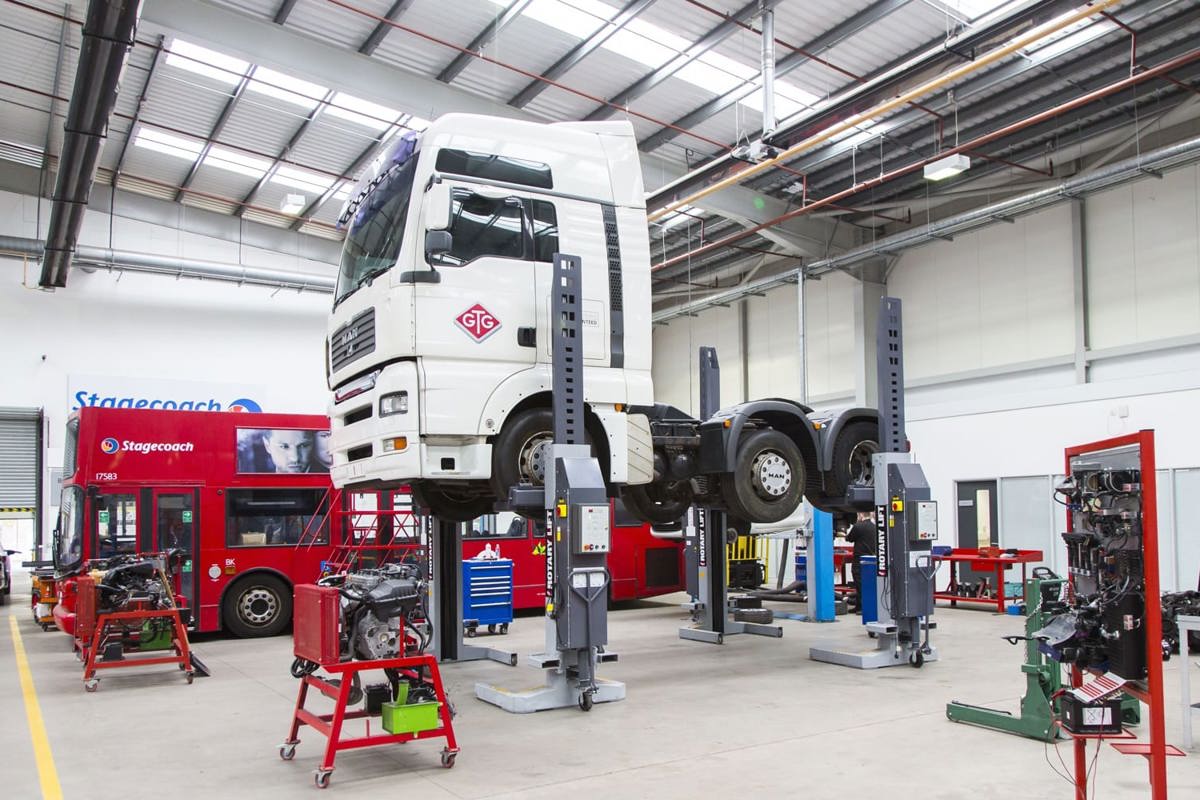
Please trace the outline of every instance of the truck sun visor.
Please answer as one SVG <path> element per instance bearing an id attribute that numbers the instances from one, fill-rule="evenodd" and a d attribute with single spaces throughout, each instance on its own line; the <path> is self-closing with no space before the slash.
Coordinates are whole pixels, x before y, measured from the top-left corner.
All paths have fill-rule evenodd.
<path id="1" fill-rule="evenodd" d="M 416 153 L 419 136 L 416 132 L 410 131 L 395 139 L 380 156 L 373 160 L 370 166 L 360 178 L 339 217 L 337 223 L 339 229 L 345 227 L 350 220 L 355 219 L 360 209 L 369 209 L 372 205 L 364 203 L 379 186 L 385 184 L 388 178 L 401 166 L 413 158 Z M 387 193 L 380 193 L 379 200 L 383 200 Z"/>

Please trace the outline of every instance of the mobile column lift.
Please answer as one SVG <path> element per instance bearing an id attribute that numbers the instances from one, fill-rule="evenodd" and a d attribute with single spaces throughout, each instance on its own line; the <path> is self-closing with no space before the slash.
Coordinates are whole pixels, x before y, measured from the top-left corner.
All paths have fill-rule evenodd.
<path id="1" fill-rule="evenodd" d="M 611 542 L 608 498 L 599 465 L 585 441 L 584 419 L 581 293 L 581 262 L 578 257 L 555 254 L 551 312 L 553 328 L 553 420 L 552 469 L 547 471 L 544 489 L 522 486 L 512 489 L 510 499 L 514 508 L 545 508 L 551 541 L 547 550 L 545 651 L 530 655 L 531 664 L 545 671 L 545 686 L 517 692 L 481 682 L 474 687 L 478 698 L 515 714 L 574 706 L 588 712 L 594 704 L 625 699 L 625 684 L 597 678 L 597 665 L 617 660 L 617 654 L 607 650 L 607 599 L 610 576 L 606 564 Z"/>
<path id="2" fill-rule="evenodd" d="M 726 544 L 740 533 L 749 533 L 749 523 L 729 517 L 724 510 L 694 506 L 689 511 L 685 530 L 687 577 L 687 590 L 692 599 L 682 606 L 692 614 L 693 625 L 679 628 L 679 638 L 723 645 L 726 635 L 751 634 L 779 638 L 783 632 L 780 626 L 729 618 L 729 601 L 726 574 Z M 707 346 L 699 348 L 700 400 L 700 419 L 709 419 L 719 408 L 720 376 L 716 348 Z M 735 617 L 745 612 L 735 609 Z"/>
<path id="3" fill-rule="evenodd" d="M 901 303 L 898 298 L 881 297 L 877 336 L 877 358 L 879 394 L 879 424 L 881 452 L 873 455 L 874 490 L 877 532 L 878 620 L 865 625 L 874 638 L 874 649 L 854 645 L 810 647 L 810 659 L 861 669 L 871 669 L 905 664 L 920 668 L 925 662 L 937 660 L 937 651 L 929 642 L 929 631 L 936 626 L 930 618 L 934 611 L 934 579 L 937 567 L 932 557 L 932 545 L 937 536 L 937 509 L 924 475 L 907 450 L 905 427 Z"/>

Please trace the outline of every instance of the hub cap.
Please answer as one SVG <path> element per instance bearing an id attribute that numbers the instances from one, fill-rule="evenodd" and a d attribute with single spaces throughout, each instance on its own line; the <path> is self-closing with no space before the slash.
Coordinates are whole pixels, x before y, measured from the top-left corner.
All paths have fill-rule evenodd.
<path id="1" fill-rule="evenodd" d="M 549 446 L 552 440 L 552 434 L 546 432 L 530 437 L 521 448 L 518 455 L 519 472 L 522 480 L 535 485 L 544 485 L 547 463 L 549 455 Z"/>
<path id="2" fill-rule="evenodd" d="M 768 499 L 778 499 L 786 494 L 792 482 L 792 470 L 786 460 L 779 454 L 773 451 L 768 451 L 758 454 L 752 467 L 754 490 L 761 496 Z"/>
<path id="3" fill-rule="evenodd" d="M 278 613 L 279 603 L 275 593 L 263 587 L 253 587 L 242 593 L 239 599 L 238 606 L 239 615 L 245 623 L 256 626 L 262 626 L 271 622 Z"/>
<path id="4" fill-rule="evenodd" d="M 851 484 L 858 485 L 873 485 L 873 467 L 872 456 L 879 451 L 878 444 L 872 441 L 862 441 L 855 446 L 850 454 L 848 472 Z"/>

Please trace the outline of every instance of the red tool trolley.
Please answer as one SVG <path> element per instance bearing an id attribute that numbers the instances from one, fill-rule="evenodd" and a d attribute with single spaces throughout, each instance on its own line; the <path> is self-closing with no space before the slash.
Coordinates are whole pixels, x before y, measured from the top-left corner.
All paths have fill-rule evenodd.
<path id="1" fill-rule="evenodd" d="M 297 585 L 294 606 L 294 675 L 301 679 L 288 737 L 279 747 L 279 756 L 286 761 L 294 759 L 300 728 L 306 724 L 327 738 L 323 759 L 313 775 L 317 788 L 328 787 L 338 751 L 436 738 L 445 738 L 440 764 L 451 769 L 459 752 L 452 724 L 452 715 L 434 655 L 425 653 L 419 632 L 403 619 L 398 626 L 400 656 L 367 660 L 353 660 L 342 651 L 347 639 L 355 638 L 353 631 L 340 637 L 342 590 L 334 586 Z M 310 687 L 334 701 L 333 713 L 318 714 L 305 707 Z M 388 684 L 360 687 L 360 675 L 373 671 L 384 671 Z M 345 722 L 363 719 L 365 732 L 357 736 L 345 735 Z M 372 733 L 372 717 L 377 717 L 380 731 Z M 379 688 L 390 701 L 371 695 Z M 362 695 L 363 708 L 351 708 L 360 701 L 356 695 Z M 314 674 L 317 668 L 323 669 L 329 676 Z"/>

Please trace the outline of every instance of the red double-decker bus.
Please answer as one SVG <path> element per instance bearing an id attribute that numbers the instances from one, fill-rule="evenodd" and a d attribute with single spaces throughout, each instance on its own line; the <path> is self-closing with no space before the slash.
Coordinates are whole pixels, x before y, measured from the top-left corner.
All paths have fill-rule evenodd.
<path id="1" fill-rule="evenodd" d="M 644 598 L 681 591 L 685 588 L 682 540 L 675 538 L 661 538 L 653 533 L 651 527 L 629 514 L 619 500 L 613 500 L 610 513 L 612 545 L 608 558 L 608 568 L 611 574 L 610 601 L 615 602 Z M 464 535 L 463 558 L 475 558 L 486 549 L 499 550 L 500 557 L 513 560 L 514 609 L 543 608 L 545 603 L 546 555 L 547 542 L 543 526 L 510 514 L 496 514 L 476 519 Z"/>
<path id="2" fill-rule="evenodd" d="M 291 620 L 293 583 L 315 581 L 331 551 L 329 517 L 332 486 L 329 474 L 328 418 L 315 415 L 144 410 L 84 407 L 69 418 L 66 431 L 64 479 L 53 555 L 63 601 L 54 610 L 57 625 L 69 634 L 75 628 L 69 583 L 90 559 L 175 549 L 183 552 L 180 591 L 192 612 L 192 626 L 199 631 L 227 630 L 239 636 L 265 636 L 280 632 Z"/>

